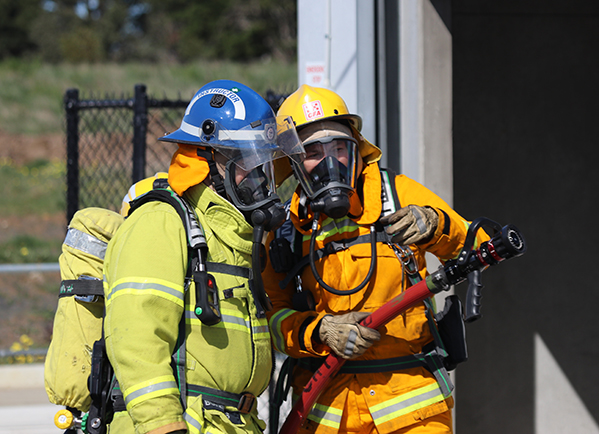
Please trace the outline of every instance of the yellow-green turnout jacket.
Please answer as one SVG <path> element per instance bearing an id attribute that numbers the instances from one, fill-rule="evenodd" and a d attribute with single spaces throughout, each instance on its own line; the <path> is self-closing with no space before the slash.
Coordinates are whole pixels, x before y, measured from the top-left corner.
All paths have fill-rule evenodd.
<path id="1" fill-rule="evenodd" d="M 213 325 L 203 324 L 198 315 L 195 283 L 189 273 L 191 256 L 185 227 L 175 208 L 168 203 L 153 201 L 143 204 L 126 219 L 108 245 L 104 266 L 104 288 L 106 309 L 104 328 L 107 355 L 113 367 L 126 410 L 116 412 L 108 431 L 117 434 L 160 434 L 182 429 L 191 433 L 210 432 L 260 433 L 266 426 L 258 419 L 256 397 L 266 389 L 273 368 L 270 337 L 266 318 L 259 318 L 250 287 L 251 274 L 252 228 L 237 209 L 205 185 L 200 184 L 186 191 L 184 198 L 197 217 L 207 244 L 207 272 L 214 278 L 221 320 Z"/>

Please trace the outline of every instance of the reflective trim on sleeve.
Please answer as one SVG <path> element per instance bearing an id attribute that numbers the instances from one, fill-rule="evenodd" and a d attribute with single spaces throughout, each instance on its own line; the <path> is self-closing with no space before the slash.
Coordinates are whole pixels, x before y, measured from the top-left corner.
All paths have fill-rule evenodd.
<path id="1" fill-rule="evenodd" d="M 380 403 L 370 408 L 373 419 L 376 425 L 384 423 L 435 403 L 442 401 L 445 399 L 437 383 L 435 382 L 429 385 L 412 391 L 386 401 Z"/>
<path id="2" fill-rule="evenodd" d="M 343 412 L 343 410 L 334 408 L 335 407 L 329 407 L 316 403 L 308 416 L 308 418 L 322 425 L 324 425 L 336 430 L 339 430 Z"/>
<path id="3" fill-rule="evenodd" d="M 176 383 L 171 375 L 167 376 L 158 377 L 131 387 L 124 391 L 123 392 L 127 410 L 141 402 L 151 399 L 166 395 L 179 395 L 179 390 Z"/>
<path id="4" fill-rule="evenodd" d="M 92 255 L 102 260 L 104 259 L 107 246 L 107 243 L 89 234 L 74 228 L 69 228 L 66 235 L 64 242 L 65 245 L 88 254 Z"/>
<path id="5" fill-rule="evenodd" d="M 286 355 L 288 354 L 285 351 L 285 338 L 281 329 L 281 325 L 284 320 L 297 311 L 290 309 L 282 309 L 270 318 L 270 322 L 271 336 L 272 334 L 274 348 Z"/>
<path id="6" fill-rule="evenodd" d="M 141 278 L 137 279 L 129 277 L 118 281 L 106 292 L 106 305 L 108 306 L 114 298 L 127 294 L 142 295 L 151 295 L 163 298 L 182 306 L 184 298 L 184 287 L 161 279 L 154 279 L 150 280 L 146 278 Z"/>

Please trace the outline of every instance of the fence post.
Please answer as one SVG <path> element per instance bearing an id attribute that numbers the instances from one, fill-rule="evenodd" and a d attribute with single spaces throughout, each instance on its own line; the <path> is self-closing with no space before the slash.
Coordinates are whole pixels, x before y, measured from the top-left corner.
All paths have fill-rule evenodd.
<path id="1" fill-rule="evenodd" d="M 64 103 L 66 114 L 66 130 L 67 152 L 67 171 L 66 175 L 67 179 L 67 222 L 69 222 L 79 207 L 79 130 L 78 132 L 79 120 L 78 111 L 79 93 L 78 89 L 73 88 L 67 90 L 64 97 Z"/>
<path id="2" fill-rule="evenodd" d="M 148 100 L 146 90 L 146 86 L 142 84 L 135 85 L 134 105 L 133 103 L 134 114 L 133 127 L 134 127 L 133 138 L 133 158 L 132 181 L 134 183 L 145 178 L 146 154 L 146 141 L 148 118 Z"/>

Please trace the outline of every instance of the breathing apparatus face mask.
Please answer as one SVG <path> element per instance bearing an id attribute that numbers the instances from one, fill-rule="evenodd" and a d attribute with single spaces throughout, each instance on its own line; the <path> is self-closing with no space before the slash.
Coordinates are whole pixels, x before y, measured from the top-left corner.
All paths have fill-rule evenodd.
<path id="1" fill-rule="evenodd" d="M 265 293 L 261 275 L 266 262 L 261 260 L 266 256 L 263 240 L 264 233 L 279 228 L 286 218 L 286 212 L 275 190 L 275 181 L 273 160 L 287 156 L 294 161 L 303 161 L 304 149 L 290 117 L 279 117 L 275 119 L 270 119 L 252 123 L 248 128 L 230 135 L 231 141 L 236 145 L 216 150 L 227 158 L 224 180 L 226 192 L 235 207 L 240 210 L 246 219 L 253 227 L 252 260 L 253 277 L 250 284 L 258 312 L 258 317 L 264 317 L 266 311 L 273 307 Z"/>
<path id="2" fill-rule="evenodd" d="M 304 150 L 290 117 L 276 117 L 254 122 L 243 129 L 232 131 L 226 131 L 215 122 L 214 135 L 220 138 L 220 143 L 212 146 L 226 160 L 224 182 L 226 192 L 233 205 L 242 212 L 247 221 L 255 227 L 260 226 L 266 231 L 277 229 L 284 222 L 286 214 L 279 197 L 276 193 L 273 163 L 276 158 L 289 157 L 297 161 L 303 160 Z"/>
<path id="3" fill-rule="evenodd" d="M 304 161 L 300 163 L 292 162 L 295 173 L 305 193 L 310 201 L 310 205 L 313 211 L 323 213 L 332 218 L 339 218 L 347 215 L 350 208 L 350 197 L 354 193 L 357 174 L 356 152 L 358 144 L 354 139 L 346 136 L 332 136 L 314 140 L 304 143 L 306 154 Z"/>
<path id="4" fill-rule="evenodd" d="M 272 160 L 248 171 L 242 168 L 233 160 L 229 160 L 226 165 L 225 186 L 228 196 L 233 203 L 242 213 L 246 219 L 252 226 L 261 225 L 267 231 L 276 229 L 284 222 L 286 214 L 282 204 L 275 190 Z"/>

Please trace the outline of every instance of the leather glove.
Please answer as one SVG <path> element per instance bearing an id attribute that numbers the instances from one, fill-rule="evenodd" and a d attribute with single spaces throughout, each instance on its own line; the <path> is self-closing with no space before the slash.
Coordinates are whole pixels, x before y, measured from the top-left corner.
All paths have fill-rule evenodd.
<path id="1" fill-rule="evenodd" d="M 351 313 L 340 315 L 327 315 L 321 319 L 318 332 L 321 342 L 327 345 L 339 356 L 345 359 L 352 359 L 360 356 L 376 341 L 380 340 L 380 333 L 376 330 L 357 324 L 371 314 L 367 312 L 349 312 Z"/>
<path id="2" fill-rule="evenodd" d="M 387 234 L 391 235 L 391 242 L 402 245 L 417 244 L 423 242 L 429 241 L 433 235 L 438 225 L 439 218 L 437 213 L 432 207 L 422 207 L 415 205 L 408 205 L 391 214 L 380 219 L 381 224 L 388 226 L 386 229 Z"/>

